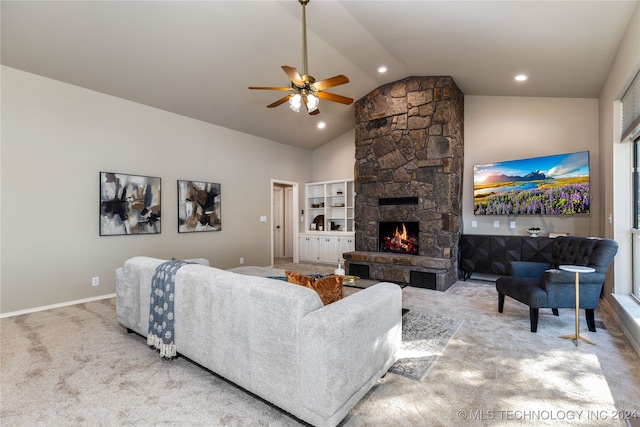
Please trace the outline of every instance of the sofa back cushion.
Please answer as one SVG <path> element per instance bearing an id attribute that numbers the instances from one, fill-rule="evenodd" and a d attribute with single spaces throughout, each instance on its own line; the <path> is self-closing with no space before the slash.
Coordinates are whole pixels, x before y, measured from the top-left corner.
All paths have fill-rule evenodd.
<path id="1" fill-rule="evenodd" d="M 268 395 L 271 402 L 282 407 L 289 403 L 297 403 L 300 396 L 292 396 L 289 390 L 297 390 L 299 378 L 298 346 L 299 340 L 299 321 L 308 314 L 323 307 L 319 296 L 312 290 L 277 280 L 241 274 L 195 265 L 189 265 L 181 268 L 176 275 L 176 300 L 175 339 L 178 352 L 213 371 L 263 397 Z"/>

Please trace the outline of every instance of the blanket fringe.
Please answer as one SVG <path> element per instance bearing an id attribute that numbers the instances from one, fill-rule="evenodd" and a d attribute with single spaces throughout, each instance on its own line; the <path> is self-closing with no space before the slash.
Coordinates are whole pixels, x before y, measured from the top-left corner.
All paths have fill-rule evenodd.
<path id="1" fill-rule="evenodd" d="M 170 359 L 177 356 L 177 352 L 175 344 L 165 344 L 161 338 L 155 335 L 149 334 L 147 338 L 147 344 L 153 347 L 159 351 L 161 357 Z"/>

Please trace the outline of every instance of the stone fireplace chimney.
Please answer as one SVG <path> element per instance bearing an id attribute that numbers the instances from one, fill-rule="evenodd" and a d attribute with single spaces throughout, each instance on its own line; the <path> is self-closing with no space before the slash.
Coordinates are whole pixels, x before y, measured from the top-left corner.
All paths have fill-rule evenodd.
<path id="1" fill-rule="evenodd" d="M 463 142 L 464 96 L 451 77 L 411 77 L 380 87 L 356 102 L 355 227 L 356 251 L 344 254 L 349 274 L 376 279 L 407 283 L 417 286 L 445 290 L 458 280 L 457 250 L 460 233 L 461 199 L 463 176 Z M 378 224 L 382 221 L 407 221 L 419 223 L 419 255 L 390 254 L 378 252 L 379 242 Z"/>

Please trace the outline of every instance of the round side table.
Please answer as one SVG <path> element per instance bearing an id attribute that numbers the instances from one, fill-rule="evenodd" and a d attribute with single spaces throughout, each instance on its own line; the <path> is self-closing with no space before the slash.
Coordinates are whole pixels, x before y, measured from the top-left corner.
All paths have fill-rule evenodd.
<path id="1" fill-rule="evenodd" d="M 575 273 L 575 334 L 562 336 L 559 338 L 568 339 L 573 339 L 577 348 L 579 340 L 581 340 L 593 345 L 597 345 L 586 338 L 580 336 L 579 327 L 579 273 L 588 273 L 595 272 L 595 269 L 591 267 L 571 265 L 560 265 L 558 269 L 562 270 Z"/>

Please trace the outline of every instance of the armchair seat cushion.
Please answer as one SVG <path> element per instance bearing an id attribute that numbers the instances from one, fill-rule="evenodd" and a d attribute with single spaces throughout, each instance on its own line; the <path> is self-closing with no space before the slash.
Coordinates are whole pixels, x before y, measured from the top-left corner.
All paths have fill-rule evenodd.
<path id="1" fill-rule="evenodd" d="M 541 308 L 546 307 L 547 299 L 547 294 L 540 286 L 540 278 L 534 278 L 510 276 L 506 276 L 504 277 L 500 277 L 496 282 L 496 288 L 499 293 L 508 296 L 533 308 Z"/>

